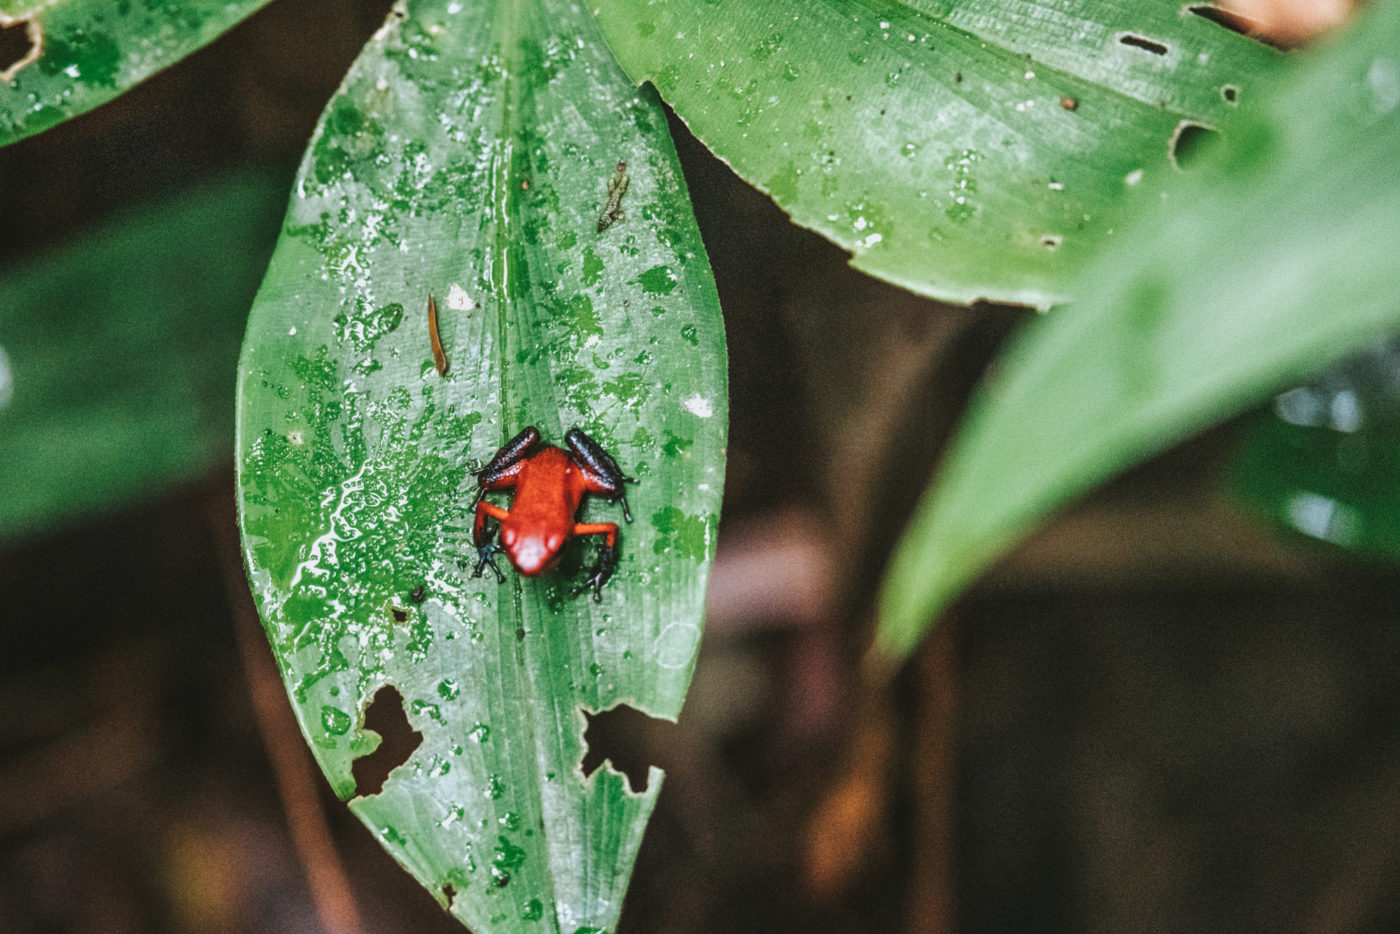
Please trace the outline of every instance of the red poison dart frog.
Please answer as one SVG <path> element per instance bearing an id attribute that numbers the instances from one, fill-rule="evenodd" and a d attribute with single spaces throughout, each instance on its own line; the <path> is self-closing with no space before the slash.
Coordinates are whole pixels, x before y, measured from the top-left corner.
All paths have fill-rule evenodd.
<path id="1" fill-rule="evenodd" d="M 623 484 L 637 480 L 624 476 L 612 455 L 577 427 L 570 429 L 565 436 L 569 452 L 553 445 L 539 446 L 540 432 L 532 425 L 502 447 L 476 475 L 479 489 L 473 526 L 473 541 L 479 559 L 472 577 L 479 577 L 488 564 L 502 582 L 504 578 L 493 557 L 501 549 L 520 573 L 532 577 L 549 571 L 557 562 L 563 545 L 574 537 L 596 534 L 605 536 L 597 560 L 584 584 L 573 591 L 575 595 L 592 587 L 595 601 L 601 602 L 601 588 L 613 574 L 619 558 L 619 526 L 611 522 L 579 523 L 575 519 L 585 492 L 598 495 L 611 502 L 621 499 L 625 522 L 632 522 Z M 508 511 L 483 499 L 486 492 L 514 489 L 514 498 Z M 501 546 L 494 544 L 495 529 L 488 526 L 488 517 L 498 522 Z"/>

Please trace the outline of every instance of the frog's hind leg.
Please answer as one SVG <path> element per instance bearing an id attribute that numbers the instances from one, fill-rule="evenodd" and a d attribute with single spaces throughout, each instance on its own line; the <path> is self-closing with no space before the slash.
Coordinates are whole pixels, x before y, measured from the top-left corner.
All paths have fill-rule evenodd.
<path id="1" fill-rule="evenodd" d="M 527 457 L 540 440 L 540 433 L 536 427 L 529 426 L 500 448 L 488 463 L 475 474 L 481 491 L 507 489 L 514 486 L 515 479 Z"/>
<path id="2" fill-rule="evenodd" d="M 588 491 L 602 496 L 610 502 L 621 500 L 625 522 L 631 523 L 632 519 L 627 503 L 624 484 L 638 482 L 635 478 L 625 476 L 614 458 L 600 445 L 578 427 L 573 427 L 566 433 L 565 440 L 573 454 L 574 461 L 580 468 L 586 481 Z"/>

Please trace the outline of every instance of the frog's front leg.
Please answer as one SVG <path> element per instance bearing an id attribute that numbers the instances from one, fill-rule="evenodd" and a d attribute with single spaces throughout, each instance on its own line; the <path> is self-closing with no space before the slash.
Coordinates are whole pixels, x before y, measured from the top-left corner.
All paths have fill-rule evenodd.
<path id="1" fill-rule="evenodd" d="M 573 590 L 572 594 L 576 596 L 591 587 L 594 592 L 594 602 L 601 602 L 601 589 L 612 576 L 616 568 L 620 553 L 619 538 L 620 528 L 614 523 L 579 523 L 574 526 L 572 533 L 574 537 L 601 533 L 604 537 L 596 563 L 589 571 L 589 575 L 583 584 Z"/>
<path id="2" fill-rule="evenodd" d="M 487 525 L 488 516 L 500 523 L 506 519 L 508 512 L 488 502 L 482 500 L 477 502 L 475 509 L 475 517 L 473 525 L 473 543 L 477 551 L 478 561 L 471 577 L 480 577 L 485 567 L 489 564 L 500 582 L 504 582 L 505 577 L 494 560 L 494 556 L 500 549 L 494 540 L 497 529 Z"/>

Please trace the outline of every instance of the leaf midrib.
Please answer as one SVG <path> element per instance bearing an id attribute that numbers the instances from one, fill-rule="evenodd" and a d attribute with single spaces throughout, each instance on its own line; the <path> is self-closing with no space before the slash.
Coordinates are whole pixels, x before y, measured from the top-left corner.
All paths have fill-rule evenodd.
<path id="1" fill-rule="evenodd" d="M 521 271 L 512 267 L 512 254 L 521 242 L 517 236 L 522 206 L 521 190 L 512 177 L 516 143 L 524 129 L 525 77 L 521 37 L 526 7 L 535 7 L 539 0 L 500 0 L 497 6 L 498 37 L 503 75 L 503 89 L 496 156 L 490 190 L 504 192 L 504 197 L 492 202 L 495 230 L 491 267 L 496 271 L 491 283 L 496 313 L 495 354 L 501 429 L 498 443 L 503 443 L 525 426 L 513 426 L 508 423 L 513 408 L 509 393 L 512 382 L 507 376 L 510 323 L 516 316 L 513 287 Z M 550 933 L 561 934 L 557 905 L 558 886 L 548 840 L 550 828 L 545 818 L 539 763 L 545 755 L 538 712 L 532 698 L 526 698 L 520 720 L 534 754 L 524 773 L 528 778 L 528 796 L 539 812 L 541 825 L 537 848 L 543 863 L 542 877 L 548 892 L 547 916 Z M 519 684 L 529 686 L 532 694 L 535 683 L 530 671 L 530 639 L 515 639 L 510 630 L 524 628 L 526 615 L 519 577 L 510 579 L 508 611 L 500 613 L 501 637 L 513 643 L 513 659 L 519 670 Z M 542 355 L 529 365 L 548 367 L 548 358 Z"/>

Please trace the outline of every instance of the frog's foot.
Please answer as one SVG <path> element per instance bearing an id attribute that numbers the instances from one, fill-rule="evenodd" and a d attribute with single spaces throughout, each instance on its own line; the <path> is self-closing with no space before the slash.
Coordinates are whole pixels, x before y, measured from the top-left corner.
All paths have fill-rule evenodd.
<path id="1" fill-rule="evenodd" d="M 615 547 L 611 548 L 604 547 L 600 552 L 598 562 L 589 571 L 589 575 L 581 585 L 573 589 L 571 595 L 576 596 L 592 588 L 594 594 L 593 598 L 595 602 L 602 602 L 601 590 L 614 573 L 617 565 L 619 549 Z"/>
<path id="2" fill-rule="evenodd" d="M 500 549 L 493 543 L 477 546 L 478 561 L 472 574 L 472 578 L 481 577 L 485 567 L 489 565 L 497 577 L 499 582 L 504 582 L 505 576 L 497 565 L 494 556 Z"/>

